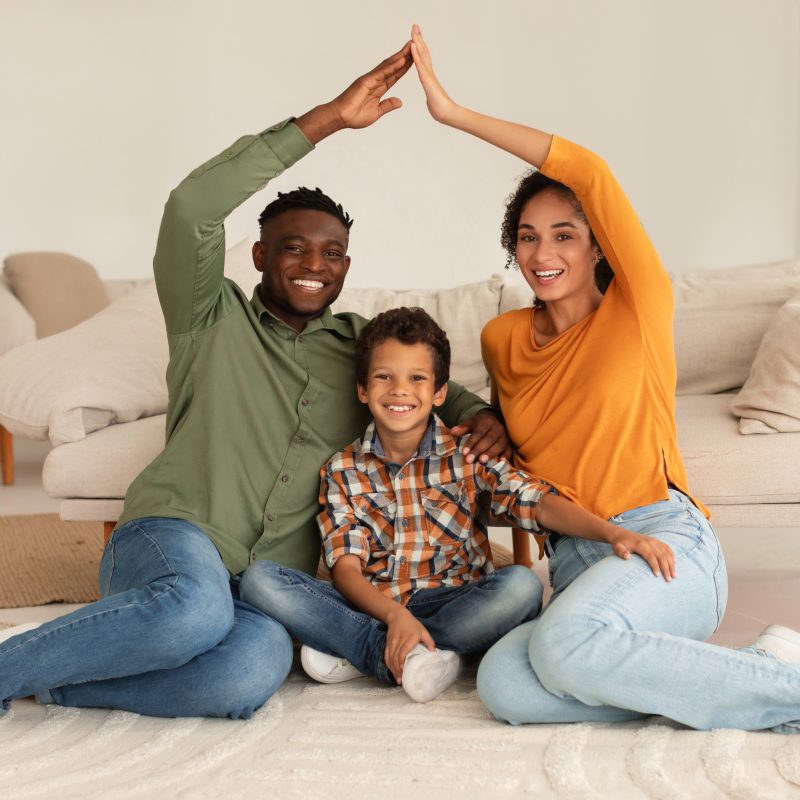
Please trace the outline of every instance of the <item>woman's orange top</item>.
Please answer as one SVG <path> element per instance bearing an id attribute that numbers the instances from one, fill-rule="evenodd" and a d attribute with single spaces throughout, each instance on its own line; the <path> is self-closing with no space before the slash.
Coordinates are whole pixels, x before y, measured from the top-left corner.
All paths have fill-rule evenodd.
<path id="1" fill-rule="evenodd" d="M 482 352 L 509 434 L 517 449 L 516 465 L 551 484 L 570 500 L 603 518 L 667 498 L 668 482 L 689 495 L 684 466 L 678 449 L 674 413 L 676 370 L 672 335 L 673 293 L 669 277 L 631 205 L 604 161 L 592 152 L 555 136 L 541 172 L 571 188 L 581 203 L 596 238 L 615 275 L 597 310 L 542 347 L 536 345 L 533 333 L 533 311 L 529 307 L 508 312 L 487 323 L 482 333 Z M 695 500 L 707 517 L 709 511 Z"/>

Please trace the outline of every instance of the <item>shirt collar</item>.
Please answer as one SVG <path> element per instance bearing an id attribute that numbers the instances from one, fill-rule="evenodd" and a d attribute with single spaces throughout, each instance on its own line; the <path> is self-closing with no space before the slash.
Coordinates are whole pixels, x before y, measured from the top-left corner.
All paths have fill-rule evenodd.
<path id="1" fill-rule="evenodd" d="M 329 305 L 323 311 L 320 316 L 309 321 L 301 333 L 305 335 L 321 329 L 329 330 L 345 338 L 355 339 L 355 335 L 351 325 L 344 320 L 334 315 Z M 251 305 L 262 324 L 268 324 L 284 335 L 298 336 L 298 332 L 266 308 L 260 297 L 260 284 L 254 288 Z"/>
<path id="2" fill-rule="evenodd" d="M 412 458 L 428 458 L 433 455 L 444 457 L 451 454 L 458 449 L 458 441 L 447 429 L 437 414 L 431 413 L 428 426 L 422 437 L 417 452 Z M 360 451 L 362 455 L 370 454 L 382 460 L 387 461 L 374 421 L 372 421 L 368 426 L 360 442 Z"/>

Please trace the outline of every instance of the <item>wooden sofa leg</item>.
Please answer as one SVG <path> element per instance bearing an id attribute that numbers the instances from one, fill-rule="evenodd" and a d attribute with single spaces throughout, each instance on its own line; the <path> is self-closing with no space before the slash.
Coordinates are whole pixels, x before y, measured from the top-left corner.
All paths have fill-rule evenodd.
<path id="1" fill-rule="evenodd" d="M 10 485 L 14 483 L 13 438 L 11 433 L 0 424 L 0 459 L 2 462 L 2 481 L 4 485 Z"/>
<path id="2" fill-rule="evenodd" d="M 514 528 L 512 531 L 512 544 L 514 563 L 522 565 L 530 568 L 532 566 L 531 551 L 531 534 L 523 530 Z"/>
<path id="3" fill-rule="evenodd" d="M 103 539 L 104 545 L 108 542 L 116 525 L 116 521 L 104 521 L 103 526 Z"/>

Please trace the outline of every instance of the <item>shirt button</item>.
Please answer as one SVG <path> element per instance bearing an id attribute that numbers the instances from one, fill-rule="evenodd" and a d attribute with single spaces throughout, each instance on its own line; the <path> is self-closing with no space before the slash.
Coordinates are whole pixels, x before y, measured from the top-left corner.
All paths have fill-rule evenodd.
<path id="1" fill-rule="evenodd" d="M 304 398 L 303 400 L 302 398 L 301 404 L 304 406 L 308 406 L 310 401 L 308 399 Z"/>
<path id="2" fill-rule="evenodd" d="M 397 477 L 399 480 L 403 480 L 404 478 L 404 474 L 401 472 L 399 472 L 397 476 Z"/>
<path id="3" fill-rule="evenodd" d="M 286 482 L 288 482 L 289 478 L 289 476 L 288 475 L 284 475 L 281 477 L 281 481 L 285 483 Z"/>
<path id="4" fill-rule="evenodd" d="M 407 559 L 406 558 L 405 556 L 401 556 L 399 559 L 399 561 L 401 564 L 405 564 Z"/>
<path id="5" fill-rule="evenodd" d="M 303 444 L 305 440 L 303 436 L 298 436 L 295 438 L 295 442 L 299 444 Z"/>
<path id="6" fill-rule="evenodd" d="M 268 514 L 267 516 L 267 520 L 271 522 L 272 520 L 273 522 L 274 518 L 273 514 Z"/>
<path id="7" fill-rule="evenodd" d="M 252 552 L 250 559 L 251 563 L 255 562 L 256 560 L 256 555 L 253 553 Z"/>
<path id="8" fill-rule="evenodd" d="M 404 528 L 408 526 L 408 520 L 407 518 L 403 518 L 401 522 L 402 527 L 404 527 Z M 400 559 L 403 560 L 405 559 Z"/>
<path id="9" fill-rule="evenodd" d="M 298 342 L 302 342 L 303 341 L 303 337 L 302 336 L 298 336 L 297 339 Z"/>

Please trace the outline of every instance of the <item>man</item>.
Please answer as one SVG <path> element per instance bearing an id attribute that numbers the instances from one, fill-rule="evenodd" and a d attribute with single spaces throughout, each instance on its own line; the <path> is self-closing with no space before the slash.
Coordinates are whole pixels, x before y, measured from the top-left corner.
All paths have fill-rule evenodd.
<path id="1" fill-rule="evenodd" d="M 367 420 L 354 392 L 354 339 L 365 321 L 355 315 L 332 315 L 328 306 L 338 295 L 348 269 L 349 216 L 321 193 L 300 190 L 281 197 L 262 214 L 261 237 L 253 249 L 254 264 L 264 277 L 251 300 L 224 277 L 224 220 L 232 210 L 329 135 L 341 129 L 366 127 L 402 104 L 397 98 L 381 99 L 412 64 L 409 44 L 358 80 L 335 99 L 257 136 L 246 137 L 196 170 L 172 192 L 165 208 L 153 267 L 169 339 L 167 445 L 130 487 L 121 519 L 104 554 L 100 572 L 101 600 L 60 619 L 0 641 L 0 698 L 5 709 L 12 698 L 34 694 L 42 702 L 123 709 L 158 716 L 250 716 L 282 684 L 292 663 L 292 643 L 284 627 L 238 598 L 238 574 L 250 563 L 263 558 L 314 573 L 320 553 L 316 522 L 319 466 L 364 429 Z M 472 433 L 469 456 L 485 458 L 507 452 L 508 442 L 501 424 L 479 399 L 453 386 L 442 416 L 449 424 L 467 419 L 455 431 Z"/>

